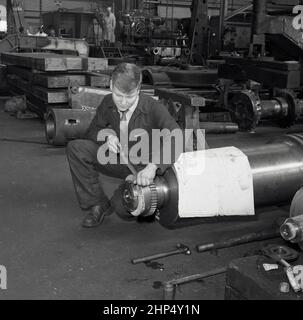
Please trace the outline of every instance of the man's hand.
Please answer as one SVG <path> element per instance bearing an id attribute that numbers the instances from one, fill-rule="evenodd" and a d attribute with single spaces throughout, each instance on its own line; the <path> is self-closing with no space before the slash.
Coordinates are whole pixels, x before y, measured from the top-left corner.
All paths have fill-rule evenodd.
<path id="1" fill-rule="evenodd" d="M 110 151 L 116 154 L 119 153 L 119 140 L 117 136 L 113 135 L 109 135 L 107 139 L 107 144 Z"/>
<path id="2" fill-rule="evenodd" d="M 142 187 L 148 186 L 152 184 L 156 175 L 157 166 L 154 164 L 151 163 L 147 165 L 145 169 L 141 170 L 137 175 L 136 180 L 134 183 L 140 186 L 144 186 Z"/>

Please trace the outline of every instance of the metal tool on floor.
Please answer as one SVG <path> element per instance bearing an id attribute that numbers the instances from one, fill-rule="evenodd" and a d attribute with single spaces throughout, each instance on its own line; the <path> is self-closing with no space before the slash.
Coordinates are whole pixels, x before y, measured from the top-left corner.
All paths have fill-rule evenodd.
<path id="1" fill-rule="evenodd" d="M 221 241 L 211 243 L 207 243 L 199 245 L 196 246 L 196 248 L 199 253 L 204 252 L 211 250 L 217 250 L 217 249 L 233 247 L 238 245 L 245 244 L 256 241 L 268 240 L 269 239 L 278 238 L 280 234 L 278 230 L 265 230 L 265 231 L 249 233 L 241 236 L 223 240 Z"/>
<path id="2" fill-rule="evenodd" d="M 185 277 L 168 281 L 163 283 L 163 296 L 164 300 L 175 300 L 176 290 L 177 285 L 178 285 L 204 279 L 208 277 L 219 275 L 225 273 L 227 269 L 226 267 L 221 267 L 223 268 L 218 268 L 211 271 L 206 272 L 199 274 L 192 275 Z"/>
<path id="3" fill-rule="evenodd" d="M 182 254 L 189 255 L 191 254 L 191 250 L 185 245 L 181 244 L 177 244 L 177 249 L 172 251 L 165 252 L 144 257 L 140 258 L 133 259 L 131 262 L 134 264 L 137 264 L 147 262 L 158 259 L 174 255 Z"/>
<path id="4" fill-rule="evenodd" d="M 290 248 L 283 246 L 278 246 L 272 245 L 266 247 L 262 249 L 263 254 L 268 257 L 272 259 L 283 266 L 290 284 L 292 288 L 295 292 L 297 292 L 301 291 L 301 287 L 295 277 L 292 266 L 286 261 L 295 261 L 298 257 L 299 256 L 298 252 Z"/>

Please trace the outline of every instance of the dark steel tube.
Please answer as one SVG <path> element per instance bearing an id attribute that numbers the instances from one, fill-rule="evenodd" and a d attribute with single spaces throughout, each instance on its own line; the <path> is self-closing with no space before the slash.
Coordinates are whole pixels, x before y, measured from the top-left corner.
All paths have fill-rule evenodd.
<path id="1" fill-rule="evenodd" d="M 279 237 L 280 234 L 278 230 L 274 231 L 275 230 L 265 230 L 265 231 L 249 233 L 238 237 L 227 239 L 220 241 L 212 243 L 207 243 L 199 245 L 198 244 L 196 248 L 198 252 L 205 252 L 211 250 L 215 250 L 219 249 L 232 247 L 235 246 L 252 242 L 264 240 L 271 239 Z"/>

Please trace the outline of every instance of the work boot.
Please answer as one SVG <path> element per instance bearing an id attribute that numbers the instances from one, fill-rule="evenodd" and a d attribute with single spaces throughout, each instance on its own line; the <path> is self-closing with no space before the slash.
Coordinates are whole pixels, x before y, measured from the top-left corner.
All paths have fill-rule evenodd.
<path id="1" fill-rule="evenodd" d="M 87 215 L 83 221 L 82 226 L 86 228 L 91 228 L 99 226 L 103 221 L 106 215 L 107 216 L 108 216 L 113 213 L 113 209 L 110 203 L 107 203 L 107 204 L 95 206 L 91 208 L 89 213 Z"/>

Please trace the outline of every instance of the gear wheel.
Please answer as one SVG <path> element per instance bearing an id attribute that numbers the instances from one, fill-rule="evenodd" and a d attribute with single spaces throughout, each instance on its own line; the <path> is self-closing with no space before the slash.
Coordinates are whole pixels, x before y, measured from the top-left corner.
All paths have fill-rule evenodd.
<path id="1" fill-rule="evenodd" d="M 158 198 L 156 186 L 153 184 L 149 186 L 150 191 L 149 208 L 148 212 L 144 215 L 146 216 L 148 216 L 152 215 L 156 212 L 158 204 Z"/>

